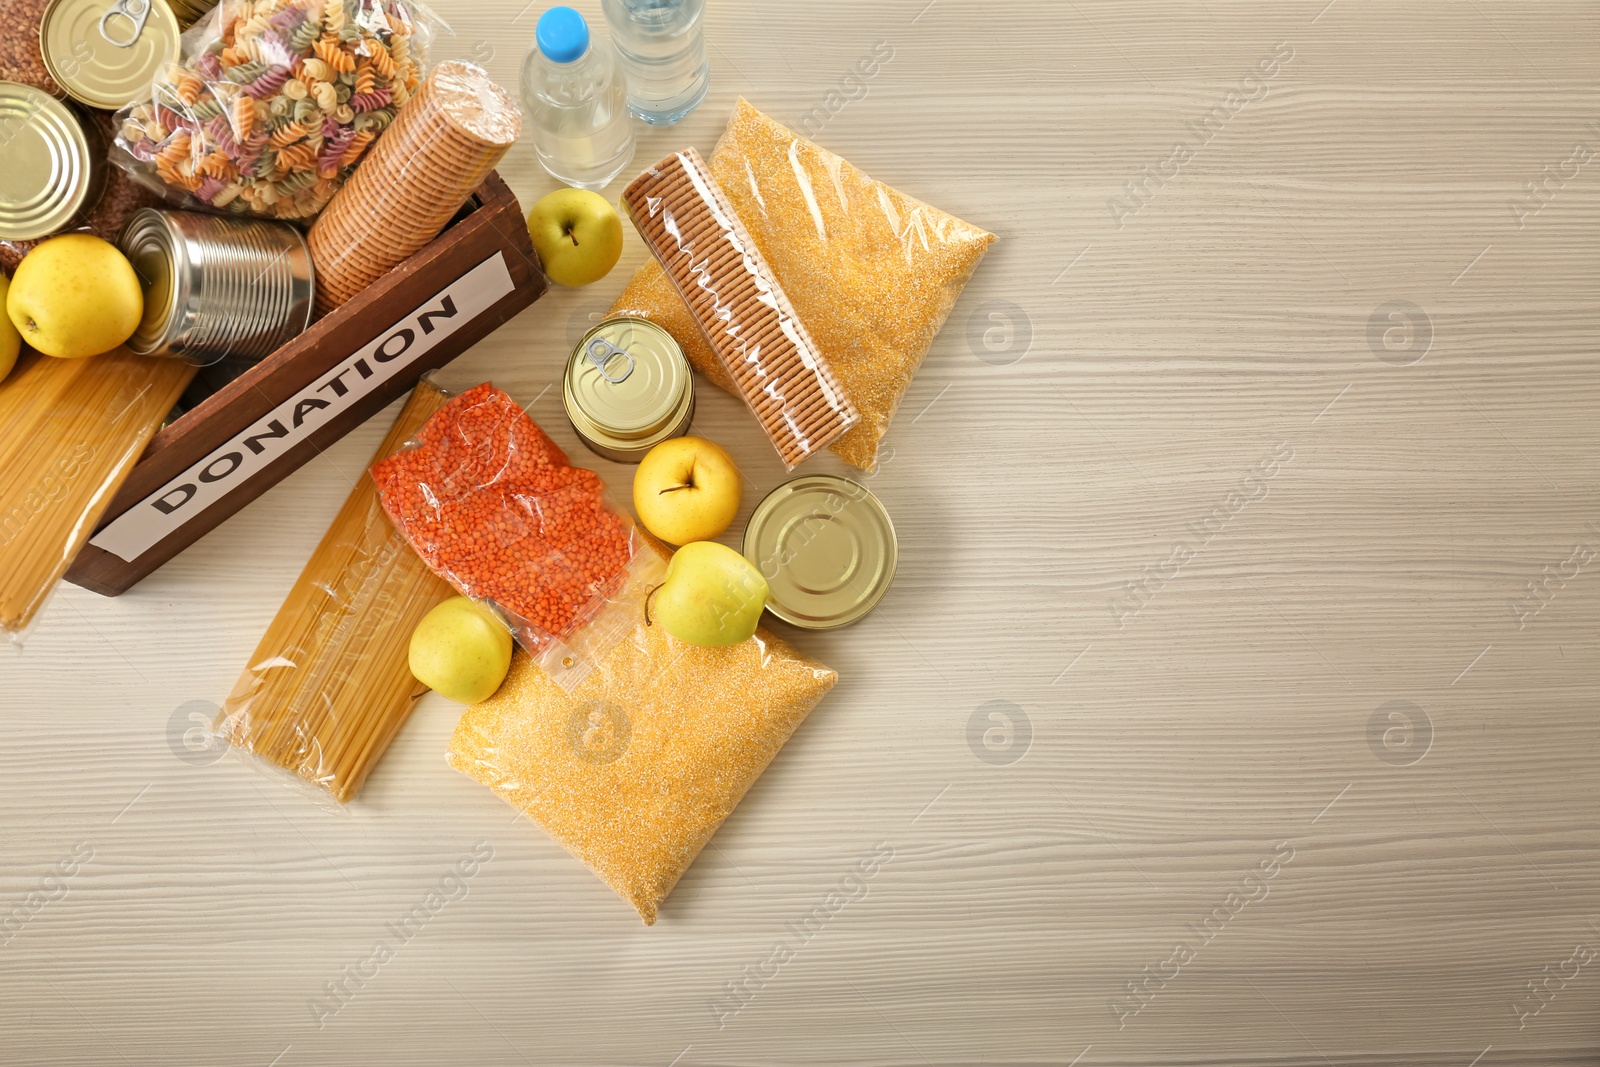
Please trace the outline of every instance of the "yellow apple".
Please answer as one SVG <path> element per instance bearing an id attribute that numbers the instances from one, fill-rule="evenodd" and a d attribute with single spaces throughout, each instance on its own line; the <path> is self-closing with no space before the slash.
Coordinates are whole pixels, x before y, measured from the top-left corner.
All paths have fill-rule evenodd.
<path id="1" fill-rule="evenodd" d="M 699 437 L 686 436 L 668 440 L 654 447 L 638 466 L 633 485 L 634 504 L 640 520 L 651 533 L 674 546 L 713 539 L 726 530 L 738 512 L 741 496 L 741 476 L 731 457 L 717 444 Z"/>
<path id="2" fill-rule="evenodd" d="M 717 542 L 696 542 L 679 549 L 671 559 L 662 584 L 650 594 L 647 612 L 674 637 L 689 644 L 716 647 L 739 643 L 754 635 L 769 593 L 768 584 L 758 569 L 739 553 Z"/>
<path id="3" fill-rule="evenodd" d="M 547 275 L 562 286 L 583 286 L 603 278 L 617 263 L 623 247 L 623 228 L 618 213 L 606 198 L 593 191 L 565 188 L 549 193 L 536 202 L 527 217 L 529 235 Z"/>
<path id="4" fill-rule="evenodd" d="M 13 368 L 19 356 L 21 343 L 20 335 L 6 315 L 0 315 L 0 383 L 5 379 Z M 6 302 L 9 281 L 4 275 L 0 273 L 0 309 Z"/>
<path id="5" fill-rule="evenodd" d="M 487 699 L 498 689 L 509 669 L 512 653 L 512 638 L 505 625 L 490 611 L 464 596 L 456 596 L 437 605 L 420 621 L 412 635 L 409 648 L 409 667 L 417 679 L 450 700 L 465 704 L 474 704 Z"/>
<path id="6" fill-rule="evenodd" d="M 137 275 L 126 257 L 111 243 L 90 234 L 72 233 L 48 239 L 30 251 L 15 270 L 6 299 L 6 312 L 25 342 L 43 354 L 66 359 L 99 355 L 119 346 L 133 334 L 143 315 L 143 296 Z"/>

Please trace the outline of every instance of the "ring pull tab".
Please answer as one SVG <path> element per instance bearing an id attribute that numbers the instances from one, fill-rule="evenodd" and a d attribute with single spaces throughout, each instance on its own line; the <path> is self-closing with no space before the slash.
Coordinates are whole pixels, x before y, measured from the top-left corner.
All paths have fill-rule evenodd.
<path id="1" fill-rule="evenodd" d="M 630 352 L 617 346 L 603 337 L 594 337 L 585 346 L 585 357 L 595 365 L 603 379 L 611 384 L 619 384 L 629 377 L 635 368 L 635 360 Z M 608 368 L 619 355 L 627 360 L 627 366 L 620 376 L 613 377 Z"/>
<path id="2" fill-rule="evenodd" d="M 116 0 L 99 19 L 99 29 L 102 36 L 114 46 L 121 48 L 130 48 L 137 44 L 150 13 L 153 0 Z M 112 19 L 119 16 L 132 23 L 133 30 L 131 37 L 121 38 L 114 36 L 111 29 Z"/>

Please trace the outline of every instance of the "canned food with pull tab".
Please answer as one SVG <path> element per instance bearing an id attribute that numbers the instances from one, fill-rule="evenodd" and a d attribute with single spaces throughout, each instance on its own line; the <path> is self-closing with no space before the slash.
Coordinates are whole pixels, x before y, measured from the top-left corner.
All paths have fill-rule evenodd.
<path id="1" fill-rule="evenodd" d="M 584 335 L 570 357 L 564 378 L 563 403 L 570 422 L 584 444 L 598 455 L 623 463 L 639 463 L 655 444 L 686 433 L 693 419 L 695 400 L 689 365 L 676 341 L 664 329 L 644 319 L 622 316 L 603 321 Z"/>

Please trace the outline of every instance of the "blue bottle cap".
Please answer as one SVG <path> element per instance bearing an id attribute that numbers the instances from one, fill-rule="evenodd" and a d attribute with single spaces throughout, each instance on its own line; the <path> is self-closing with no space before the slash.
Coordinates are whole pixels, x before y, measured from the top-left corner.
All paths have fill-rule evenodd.
<path id="1" fill-rule="evenodd" d="M 588 49 L 590 37 L 587 25 L 581 14 L 570 7 L 559 6 L 548 9 L 539 19 L 536 28 L 536 43 L 539 51 L 553 63 L 570 63 L 580 58 Z"/>

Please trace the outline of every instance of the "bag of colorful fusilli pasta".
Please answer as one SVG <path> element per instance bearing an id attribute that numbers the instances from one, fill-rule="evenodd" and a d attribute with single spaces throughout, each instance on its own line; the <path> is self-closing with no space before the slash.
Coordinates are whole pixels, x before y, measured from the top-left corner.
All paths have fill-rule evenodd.
<path id="1" fill-rule="evenodd" d="M 427 9 L 408 0 L 226 0 L 184 35 L 180 61 L 157 76 L 150 99 L 126 107 L 117 114 L 117 163 L 141 182 L 182 206 L 288 219 L 310 218 L 320 211 L 417 87 L 423 75 L 426 47 L 438 22 Z"/>

